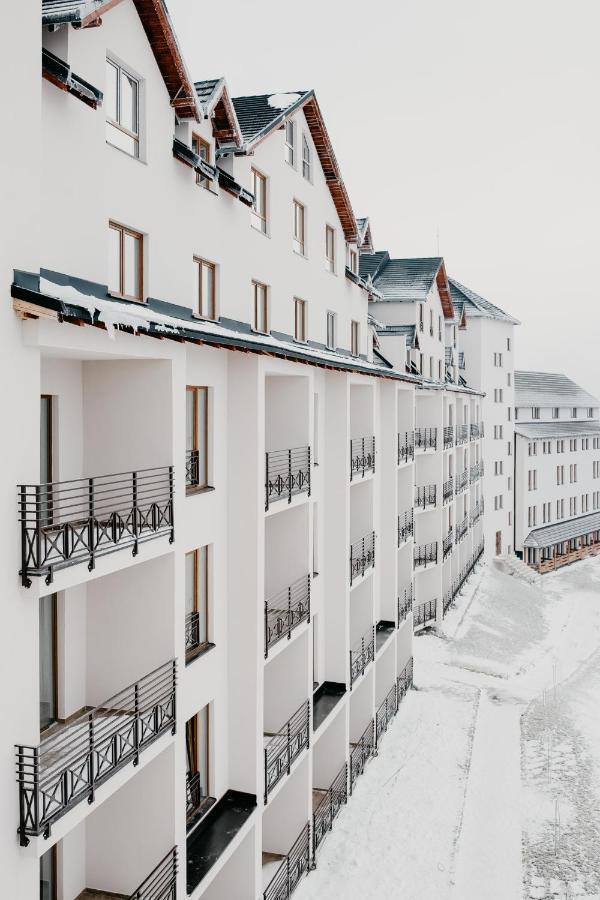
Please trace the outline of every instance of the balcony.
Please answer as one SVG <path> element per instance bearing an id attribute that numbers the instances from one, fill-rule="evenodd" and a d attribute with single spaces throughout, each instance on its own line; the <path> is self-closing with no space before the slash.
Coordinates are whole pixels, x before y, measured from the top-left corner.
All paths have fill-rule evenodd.
<path id="1" fill-rule="evenodd" d="M 376 748 L 380 745 L 383 735 L 386 731 L 391 720 L 397 713 L 399 706 L 397 684 L 395 681 L 390 690 L 381 704 L 376 713 L 375 722 L 375 736 Z"/>
<path id="2" fill-rule="evenodd" d="M 411 509 L 398 516 L 398 548 L 407 541 L 414 535 L 414 513 L 413 509 Z"/>
<path id="3" fill-rule="evenodd" d="M 459 543 L 465 536 L 467 532 L 469 524 L 469 517 L 465 516 L 461 522 L 457 525 L 456 530 L 456 542 Z"/>
<path id="4" fill-rule="evenodd" d="M 349 786 L 350 795 L 352 795 L 354 787 L 359 776 L 363 774 L 366 763 L 372 756 L 375 748 L 374 743 L 374 722 L 372 718 L 367 727 L 357 742 L 350 744 L 350 765 L 349 769 L 350 773 Z"/>
<path id="5" fill-rule="evenodd" d="M 445 617 L 454 600 L 454 596 L 451 588 L 444 594 L 443 601 L 443 616 Z"/>
<path id="6" fill-rule="evenodd" d="M 202 792 L 201 776 L 201 772 L 186 773 L 186 824 L 188 832 L 195 825 L 215 802 L 215 798 L 207 796 Z"/>
<path id="7" fill-rule="evenodd" d="M 377 622 L 375 630 L 375 649 L 376 655 L 382 649 L 389 639 L 394 633 L 396 629 L 396 623 L 390 620 L 381 620 Z"/>
<path id="8" fill-rule="evenodd" d="M 471 511 L 471 525 L 473 526 L 480 519 L 483 514 L 483 497 L 481 500 L 477 502 Z"/>
<path id="9" fill-rule="evenodd" d="M 470 426 L 470 437 L 471 441 L 478 440 L 481 436 L 481 432 L 479 424 L 473 422 Z"/>
<path id="10" fill-rule="evenodd" d="M 413 684 L 413 658 L 411 657 L 409 661 L 398 677 L 397 682 L 398 704 L 402 701 L 408 690 L 412 688 Z"/>
<path id="11" fill-rule="evenodd" d="M 428 508 L 435 508 L 437 501 L 437 486 L 434 484 L 424 486 L 415 488 L 415 507 L 420 510 L 424 510 Z"/>
<path id="12" fill-rule="evenodd" d="M 305 492 L 310 496 L 311 490 L 311 453 L 309 446 L 285 450 L 266 452 L 265 508 L 268 512 L 271 503 L 286 498 L 289 504 L 293 497 Z"/>
<path id="13" fill-rule="evenodd" d="M 454 600 L 459 593 L 482 556 L 484 551 L 484 542 L 482 540 L 477 547 L 468 561 L 453 582 L 451 590 L 452 592 L 452 600 Z"/>
<path id="14" fill-rule="evenodd" d="M 470 482 L 475 483 L 483 474 L 484 469 L 483 462 L 478 462 L 471 466 L 470 471 Z"/>
<path id="15" fill-rule="evenodd" d="M 310 701 L 307 699 L 276 734 L 264 734 L 265 743 L 264 750 L 265 786 L 264 801 L 267 802 L 269 795 L 282 778 L 290 773 L 292 764 L 309 745 L 310 721 Z"/>
<path id="16" fill-rule="evenodd" d="M 443 496 L 443 505 L 452 500 L 454 493 L 454 483 L 453 476 L 450 475 L 447 481 L 443 483 L 443 488 L 442 492 Z"/>
<path id="17" fill-rule="evenodd" d="M 464 370 L 466 368 L 465 359 L 465 355 L 464 351 L 459 351 L 458 358 L 458 366 L 460 370 Z"/>
<path id="18" fill-rule="evenodd" d="M 185 454 L 185 464 L 186 488 L 194 488 L 200 485 L 200 451 L 196 450 L 187 450 Z"/>
<path id="19" fill-rule="evenodd" d="M 397 455 L 398 465 L 400 465 L 414 460 L 415 445 L 414 442 L 414 431 L 408 431 L 410 432 L 398 433 L 397 437 L 398 441 Z"/>
<path id="20" fill-rule="evenodd" d="M 310 824 L 307 822 L 287 855 L 283 857 L 279 854 L 263 853 L 263 872 L 269 871 L 272 866 L 276 866 L 276 871 L 263 892 L 263 900 L 288 900 L 291 896 L 304 875 L 308 873 L 310 866 Z"/>
<path id="21" fill-rule="evenodd" d="M 17 745 L 17 779 L 19 784 L 20 806 L 19 834 L 22 847 L 28 845 L 30 836 L 49 835 L 52 824 L 85 799 L 91 804 L 94 800 L 97 787 L 130 762 L 137 764 L 141 753 L 162 735 L 175 729 L 176 663 L 173 659 L 95 708 L 86 709 L 55 729 L 36 747 Z"/>
<path id="22" fill-rule="evenodd" d="M 289 640 L 294 629 L 304 621 L 310 621 L 310 574 L 303 576 L 288 587 L 265 601 L 264 609 L 265 627 L 265 658 L 267 658 L 269 649 L 286 636 Z"/>
<path id="23" fill-rule="evenodd" d="M 77 900 L 101 900 L 106 897 L 112 900 L 175 900 L 176 894 L 177 859 L 177 848 L 174 847 L 138 887 L 130 894 L 123 894 L 105 893 L 96 889 L 87 889 L 77 896 Z"/>
<path id="24" fill-rule="evenodd" d="M 464 491 L 468 487 L 469 483 L 469 473 L 467 469 L 466 469 L 456 477 L 455 492 L 457 496 Z"/>
<path id="25" fill-rule="evenodd" d="M 45 576 L 46 585 L 52 584 L 54 572 L 87 561 L 89 571 L 93 570 L 97 558 L 131 546 L 134 557 L 141 543 L 167 535 L 172 543 L 174 539 L 173 518 L 173 466 L 38 485 L 19 485 L 19 519 L 21 527 L 21 569 L 19 573 L 25 587 L 31 587 L 31 576 Z"/>
<path id="26" fill-rule="evenodd" d="M 434 599 L 414 607 L 413 612 L 413 625 L 415 630 L 421 627 L 435 622 L 436 616 L 437 600 Z"/>
<path id="27" fill-rule="evenodd" d="M 469 424 L 456 425 L 456 445 L 462 445 L 468 442 L 469 438 Z"/>
<path id="28" fill-rule="evenodd" d="M 437 564 L 438 560 L 438 541 L 416 546 L 414 553 L 414 567 L 417 568 L 433 564 Z"/>
<path id="29" fill-rule="evenodd" d="M 313 841 L 313 862 L 316 857 L 317 850 L 327 835 L 332 829 L 333 823 L 343 804 L 347 804 L 348 794 L 348 767 L 345 763 L 342 768 L 328 789 L 313 789 L 313 827 L 312 831 Z"/>
<path id="30" fill-rule="evenodd" d="M 424 451 L 437 449 L 437 428 L 419 428 L 414 431 L 414 445 L 416 450 Z"/>
<path id="31" fill-rule="evenodd" d="M 346 684 L 340 683 L 325 681 L 314 691 L 313 698 L 313 731 L 316 731 L 337 705 L 344 695 L 346 691 Z"/>
<path id="32" fill-rule="evenodd" d="M 373 625 L 366 634 L 362 636 L 352 649 L 349 650 L 350 666 L 350 690 L 356 680 L 363 675 L 367 667 L 374 660 L 375 644 L 375 629 Z"/>
<path id="33" fill-rule="evenodd" d="M 443 430 L 443 445 L 444 449 L 451 449 L 454 445 L 454 430 L 453 426 L 446 426 Z"/>
<path id="34" fill-rule="evenodd" d="M 410 612 L 412 612 L 413 600 L 413 587 L 411 582 L 410 588 L 404 590 L 398 598 L 398 627 L 407 617 Z"/>
<path id="35" fill-rule="evenodd" d="M 358 576 L 364 576 L 367 571 L 375 565 L 375 533 L 373 530 L 350 546 L 350 585 Z"/>
<path id="36" fill-rule="evenodd" d="M 375 472 L 375 436 L 352 439 L 350 445 L 350 480 L 353 480 L 360 475 L 364 478 L 365 474 L 369 472 Z"/>
<path id="37" fill-rule="evenodd" d="M 233 790 L 228 790 L 218 802 L 213 806 L 187 838 L 187 895 L 191 894 L 218 860 L 256 808 L 256 796 Z M 140 900 L 154 900 L 154 895 L 140 895 Z M 175 900 L 175 894 L 167 896 L 166 900 Z M 129 900 L 138 900 L 135 894 Z"/>
<path id="38" fill-rule="evenodd" d="M 443 559 L 445 560 L 452 551 L 453 545 L 453 533 L 451 528 L 447 535 L 443 540 L 442 544 L 443 550 Z"/>

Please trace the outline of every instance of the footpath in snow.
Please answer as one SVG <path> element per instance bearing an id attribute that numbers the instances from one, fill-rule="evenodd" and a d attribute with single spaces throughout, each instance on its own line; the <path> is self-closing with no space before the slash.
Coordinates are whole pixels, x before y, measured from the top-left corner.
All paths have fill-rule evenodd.
<path id="1" fill-rule="evenodd" d="M 600 900 L 600 558 L 589 559 L 531 585 L 491 565 L 476 575 L 440 629 L 415 638 L 415 690 L 409 692 L 385 736 L 377 761 L 371 761 L 319 853 L 317 869 L 298 887 L 297 900 L 376 900 Z"/>

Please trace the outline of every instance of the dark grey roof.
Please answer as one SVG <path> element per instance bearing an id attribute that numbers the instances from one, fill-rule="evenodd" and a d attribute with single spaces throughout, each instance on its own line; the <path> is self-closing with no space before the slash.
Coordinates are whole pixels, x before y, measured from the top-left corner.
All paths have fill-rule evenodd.
<path id="1" fill-rule="evenodd" d="M 566 541 L 600 530 L 600 511 L 591 514 L 556 523 L 533 530 L 528 534 L 523 543 L 527 547 L 541 548 L 550 547 L 558 543 Z"/>
<path id="2" fill-rule="evenodd" d="M 361 253 L 359 259 L 359 271 L 361 276 L 365 277 L 369 275 L 374 279 L 381 267 L 386 264 L 390 257 L 388 251 L 378 251 L 374 253 Z"/>
<path id="3" fill-rule="evenodd" d="M 600 422 L 596 419 L 594 420 L 580 421 L 576 420 L 566 421 L 515 423 L 515 432 L 526 439 L 542 439 L 554 437 L 596 436 L 600 435 Z"/>
<path id="4" fill-rule="evenodd" d="M 243 136 L 244 142 L 249 143 L 271 130 L 281 120 L 287 116 L 311 95 L 313 91 L 298 91 L 279 94 L 268 94 L 233 98 L 233 103 Z M 287 108 L 276 108 L 269 104 L 269 98 L 274 97 L 284 97 L 287 93 L 293 100 Z"/>
<path id="5" fill-rule="evenodd" d="M 67 23 L 72 22 L 78 22 L 84 19 L 89 14 L 94 12 L 106 2 L 106 0 L 42 0 L 42 24 L 46 25 Z"/>
<path id="6" fill-rule="evenodd" d="M 468 316 L 477 316 L 500 319 L 513 324 L 519 324 L 519 322 L 501 309 L 482 297 L 453 278 L 449 277 L 450 290 L 453 303 L 458 310 L 460 304 L 460 311 L 462 314 L 462 308 L 466 306 Z"/>
<path id="7" fill-rule="evenodd" d="M 224 78 L 218 78 L 216 79 L 209 79 L 195 82 L 194 85 L 198 98 L 202 106 L 206 108 L 210 102 L 216 89 L 222 84 Z"/>
<path id="8" fill-rule="evenodd" d="M 522 406 L 551 407 L 598 407 L 600 402 L 594 397 L 563 374 L 525 371 L 515 371 L 514 375 L 515 395 L 515 404 L 518 408 Z"/>
<path id="9" fill-rule="evenodd" d="M 417 331 L 415 325 L 388 325 L 386 326 L 377 328 L 378 335 L 383 335 L 404 336 L 405 338 L 407 348 L 411 348 L 418 347 L 418 341 L 416 341 Z"/>
<path id="10" fill-rule="evenodd" d="M 388 258 L 387 262 L 379 268 L 373 280 L 376 287 L 382 294 L 384 300 L 412 301 L 425 300 L 432 287 L 442 263 L 442 257 L 403 259 L 392 259 Z"/>

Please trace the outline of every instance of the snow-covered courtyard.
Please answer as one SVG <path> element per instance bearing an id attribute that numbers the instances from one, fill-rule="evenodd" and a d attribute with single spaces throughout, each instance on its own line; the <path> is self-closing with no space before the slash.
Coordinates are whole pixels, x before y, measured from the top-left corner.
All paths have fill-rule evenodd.
<path id="1" fill-rule="evenodd" d="M 346 898 L 416 900 L 547 900 L 600 900 L 600 558 L 588 559 L 530 584 L 495 565 L 479 569 L 446 618 L 443 628 L 415 638 L 415 690 L 408 693 L 382 742 L 377 759 L 369 763 L 348 806 L 343 809 L 319 853 L 317 869 L 298 887 L 298 900 L 341 900 Z"/>

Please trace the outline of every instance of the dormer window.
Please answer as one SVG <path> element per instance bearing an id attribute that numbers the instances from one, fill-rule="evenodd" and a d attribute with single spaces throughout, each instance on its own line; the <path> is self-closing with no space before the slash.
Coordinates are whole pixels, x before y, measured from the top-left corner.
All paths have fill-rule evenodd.
<path id="1" fill-rule="evenodd" d="M 106 111 L 107 142 L 134 157 L 139 157 L 139 81 L 121 66 L 107 58 L 106 71 L 106 87 L 104 104 Z"/>
<path id="2" fill-rule="evenodd" d="M 192 149 L 199 158 L 210 164 L 211 162 L 211 148 L 208 142 L 196 134 L 192 134 Z M 207 189 L 210 187 L 209 180 L 198 172 L 196 174 L 196 183 L 201 186 Z"/>
<path id="3" fill-rule="evenodd" d="M 311 150 L 306 135 L 303 134 L 302 145 L 302 171 L 303 177 L 309 181 L 311 181 Z"/>
<path id="4" fill-rule="evenodd" d="M 285 156 L 286 162 L 292 166 L 295 166 L 295 123 L 292 119 L 285 122 Z"/>

